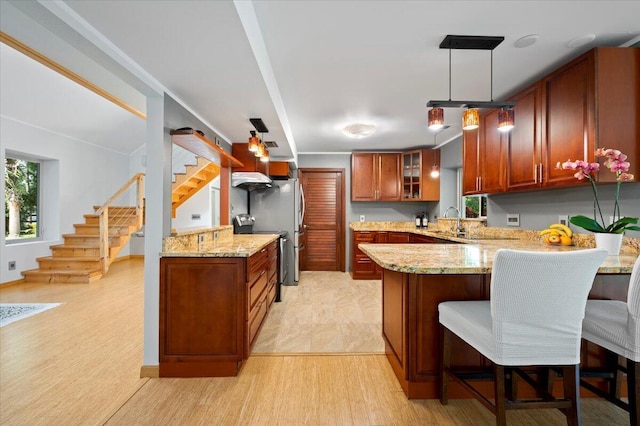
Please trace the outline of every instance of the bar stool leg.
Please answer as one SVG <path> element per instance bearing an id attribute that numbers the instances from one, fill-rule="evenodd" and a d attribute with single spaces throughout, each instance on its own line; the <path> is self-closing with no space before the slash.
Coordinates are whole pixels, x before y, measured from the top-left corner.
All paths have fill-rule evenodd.
<path id="1" fill-rule="evenodd" d="M 628 397 L 630 421 L 630 425 L 635 426 L 640 425 L 637 412 L 640 402 L 638 399 L 640 396 L 640 382 L 637 380 L 640 375 L 640 363 L 627 359 L 627 375 Z"/>
<path id="2" fill-rule="evenodd" d="M 506 426 L 506 405 L 505 382 L 505 369 L 503 365 L 494 364 L 494 380 L 495 408 L 496 424 L 499 426 Z"/>
<path id="3" fill-rule="evenodd" d="M 565 413 L 567 417 L 567 425 L 581 425 L 581 409 L 579 389 L 579 365 L 563 366 L 563 376 L 564 398 L 572 401 L 572 407 L 567 409 Z"/>
<path id="4" fill-rule="evenodd" d="M 440 401 L 442 405 L 446 405 L 448 402 L 448 386 L 450 379 L 448 375 L 445 371 L 446 369 L 450 368 L 451 346 L 451 332 L 445 327 L 441 325 L 440 328 L 440 333 L 442 344 L 440 379 Z"/>

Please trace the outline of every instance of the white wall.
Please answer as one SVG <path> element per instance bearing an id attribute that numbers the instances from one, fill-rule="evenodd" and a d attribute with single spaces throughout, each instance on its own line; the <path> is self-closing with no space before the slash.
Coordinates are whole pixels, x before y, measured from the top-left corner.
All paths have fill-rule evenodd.
<path id="1" fill-rule="evenodd" d="M 46 229 L 44 240 L 30 243 L 7 245 L 4 238 L 5 232 L 3 220 L 0 245 L 0 283 L 22 279 L 20 271 L 38 268 L 36 257 L 51 256 L 49 246 L 62 243 L 62 234 L 74 233 L 74 223 L 84 223 L 83 215 L 92 212 L 93 205 L 101 205 L 119 189 L 130 177 L 128 156 L 84 142 L 73 139 L 0 116 L 0 149 L 3 165 L 6 150 L 25 154 L 38 158 L 45 158 L 57 163 L 57 173 L 43 175 L 43 190 L 46 196 L 58 192 L 58 200 L 45 200 L 41 220 L 46 215 L 54 215 L 59 218 L 56 233 Z M 8 261 L 16 261 L 16 270 L 8 271 Z M 128 248 L 124 248 L 120 256 L 129 255 Z"/>
<path id="2" fill-rule="evenodd" d="M 178 208 L 176 212 L 176 217 L 172 219 L 172 229 L 176 229 L 179 232 L 189 230 L 195 228 L 208 228 L 212 226 L 212 211 L 211 207 L 213 201 L 211 188 L 219 188 L 221 178 L 217 177 L 208 185 L 204 187 L 180 206 Z M 200 219 L 193 219 L 192 214 L 200 215 Z"/>

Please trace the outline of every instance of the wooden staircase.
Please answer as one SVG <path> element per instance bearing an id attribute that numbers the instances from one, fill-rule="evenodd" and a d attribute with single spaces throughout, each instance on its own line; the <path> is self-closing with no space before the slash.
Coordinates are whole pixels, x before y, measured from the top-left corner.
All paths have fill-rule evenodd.
<path id="1" fill-rule="evenodd" d="M 142 225 L 142 184 L 143 174 L 139 174 L 134 177 L 103 206 L 94 206 L 94 213 L 84 215 L 85 223 L 74 225 L 76 233 L 63 235 L 63 244 L 50 246 L 53 255 L 35 259 L 39 262 L 39 268 L 21 272 L 27 282 L 66 283 L 88 283 L 100 278 L 108 271 L 108 267 L 129 241 L 132 233 L 140 229 Z M 112 206 L 111 203 L 123 194 L 126 189 L 137 182 L 137 206 Z"/>
<path id="2" fill-rule="evenodd" d="M 175 180 L 172 184 L 172 217 L 176 217 L 176 209 L 220 174 L 220 166 L 201 157 L 196 157 L 197 161 L 196 165 L 186 165 L 186 172 L 182 173 L 174 173 Z"/>

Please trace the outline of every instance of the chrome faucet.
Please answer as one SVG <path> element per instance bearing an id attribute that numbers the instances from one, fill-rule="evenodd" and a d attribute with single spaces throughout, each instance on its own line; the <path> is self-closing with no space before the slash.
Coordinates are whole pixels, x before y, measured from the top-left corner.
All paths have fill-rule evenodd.
<path id="1" fill-rule="evenodd" d="M 458 208 L 454 206 L 449 206 L 445 212 L 444 217 L 447 218 L 449 217 L 448 214 L 451 209 L 455 210 L 457 213 L 456 227 L 455 230 L 456 236 L 464 235 L 465 231 L 465 230 L 462 226 L 461 228 L 460 219 L 460 212 Z"/>

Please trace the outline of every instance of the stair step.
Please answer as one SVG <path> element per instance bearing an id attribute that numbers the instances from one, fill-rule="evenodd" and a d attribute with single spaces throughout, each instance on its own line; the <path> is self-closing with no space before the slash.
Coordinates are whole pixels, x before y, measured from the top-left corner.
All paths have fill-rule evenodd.
<path id="1" fill-rule="evenodd" d="M 109 211 L 109 220 L 111 223 L 115 223 L 119 225 L 126 225 L 137 226 L 138 219 L 136 214 L 113 214 Z M 85 224 L 90 225 L 98 225 L 99 221 L 100 215 L 88 214 L 84 216 Z"/>
<path id="2" fill-rule="evenodd" d="M 100 270 L 102 266 L 100 258 L 95 256 L 91 257 L 59 257 L 47 256 L 45 257 L 37 258 L 39 265 L 39 269 L 44 272 L 52 270 L 75 271 L 87 271 Z"/>
<path id="3" fill-rule="evenodd" d="M 35 282 L 58 283 L 87 283 L 99 279 L 102 275 L 101 270 L 93 271 L 52 270 L 46 270 L 44 271 L 35 269 L 33 270 L 23 271 L 22 274 L 25 278 L 25 282 Z"/>
<path id="4" fill-rule="evenodd" d="M 75 256 L 82 257 L 94 257 L 99 256 L 100 250 L 98 246 L 77 245 L 67 244 L 62 244 L 56 245 L 49 246 L 53 253 L 53 257 L 71 257 Z"/>
<path id="5" fill-rule="evenodd" d="M 127 214 L 127 213 L 131 214 L 135 214 L 136 208 L 135 206 L 109 206 L 109 212 L 113 212 L 115 214 Z M 94 211 L 95 211 L 101 208 L 103 206 L 98 206 L 94 205 L 93 207 Z"/>
<path id="6" fill-rule="evenodd" d="M 100 227 L 99 224 L 88 224 L 73 224 L 77 235 L 99 235 L 100 231 Z M 109 225 L 109 236 L 123 236 L 130 235 L 135 229 L 135 225 L 126 225 L 119 224 L 115 225 Z"/>
<path id="7" fill-rule="evenodd" d="M 67 234 L 63 234 L 63 236 L 65 243 L 71 243 L 71 245 L 81 245 L 91 247 L 98 247 L 100 235 L 89 235 Z M 121 242 L 121 236 L 109 236 L 109 247 L 119 246 Z"/>

